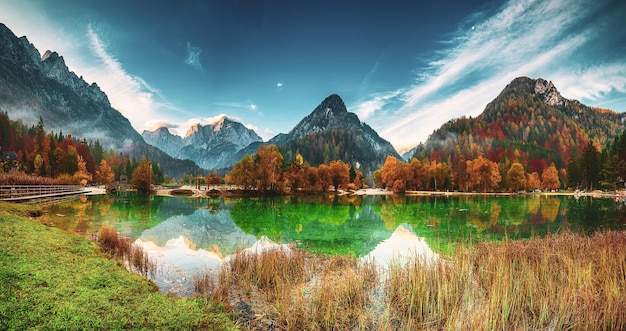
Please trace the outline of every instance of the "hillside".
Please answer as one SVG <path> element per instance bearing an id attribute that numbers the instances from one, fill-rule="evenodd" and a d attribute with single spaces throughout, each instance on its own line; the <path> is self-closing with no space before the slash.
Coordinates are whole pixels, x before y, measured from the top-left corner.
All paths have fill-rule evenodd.
<path id="1" fill-rule="evenodd" d="M 173 177 L 180 177 L 186 173 L 198 173 L 202 170 L 192 161 L 174 159 L 158 149 L 148 145 L 134 129 L 127 118 L 111 106 L 107 96 L 100 89 L 96 83 L 89 84 L 68 69 L 62 56 L 55 52 L 47 51 L 42 57 L 37 49 L 24 37 L 18 38 L 4 25 L 0 23 L 0 110 L 6 111 L 12 120 L 20 120 L 29 125 L 35 125 L 42 117 L 47 131 L 62 132 L 78 138 L 96 141 L 105 148 L 124 153 L 136 158 L 146 157 L 161 164 L 165 173 Z"/>
<path id="2" fill-rule="evenodd" d="M 449 121 L 431 135 L 424 144 L 418 146 L 414 157 L 421 159 L 434 159 L 455 164 L 462 160 L 472 160 L 481 155 L 494 162 L 509 165 L 513 162 L 519 162 L 528 167 L 529 171 L 541 172 L 553 162 L 558 169 L 563 169 L 571 158 L 581 153 L 584 147 L 590 142 L 600 149 L 624 129 L 625 114 L 589 107 L 577 101 L 563 98 L 552 83 L 540 78 L 534 79 L 519 77 L 508 84 L 495 99 L 486 106 L 482 114 L 474 118 L 460 118 Z"/>

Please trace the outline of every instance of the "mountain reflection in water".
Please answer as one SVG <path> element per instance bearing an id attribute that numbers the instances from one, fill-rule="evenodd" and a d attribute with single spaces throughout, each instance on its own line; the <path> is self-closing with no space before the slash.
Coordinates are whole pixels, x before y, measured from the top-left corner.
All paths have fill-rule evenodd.
<path id="1" fill-rule="evenodd" d="M 330 255 L 351 255 L 360 258 L 371 258 L 384 267 L 394 260 L 400 262 L 416 255 L 428 259 L 452 253 L 460 245 L 470 245 L 483 241 L 530 238 L 564 230 L 579 233 L 592 233 L 599 230 L 626 230 L 626 210 L 623 203 L 611 200 L 586 197 L 575 199 L 570 196 L 471 197 L 465 196 L 438 197 L 386 196 L 305 196 L 247 199 L 227 198 L 215 199 L 150 196 L 146 197 L 127 194 L 91 196 L 46 207 L 44 222 L 67 231 L 85 234 L 96 233 L 104 223 L 112 225 L 122 234 L 130 237 L 143 247 L 157 264 L 157 283 L 162 291 L 178 295 L 187 295 L 191 292 L 193 274 L 214 270 L 233 253 L 253 246 L 275 242 L 282 244 L 294 243 L 312 252 Z"/>
<path id="2" fill-rule="evenodd" d="M 428 245 L 423 237 L 418 237 L 412 229 L 410 225 L 406 224 L 400 224 L 389 238 L 381 242 L 368 254 L 361 258 L 362 261 L 372 261 L 381 268 L 388 269 L 391 264 L 405 265 L 409 261 L 417 258 L 427 263 L 436 261 L 439 257 Z"/>

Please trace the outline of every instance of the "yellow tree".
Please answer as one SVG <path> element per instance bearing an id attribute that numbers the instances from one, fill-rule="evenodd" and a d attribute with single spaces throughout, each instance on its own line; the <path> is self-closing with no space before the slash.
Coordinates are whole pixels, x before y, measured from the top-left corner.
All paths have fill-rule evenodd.
<path id="1" fill-rule="evenodd" d="M 412 158 L 410 162 L 407 170 L 408 174 L 407 181 L 407 189 L 412 190 L 417 190 L 423 186 L 426 179 L 426 175 L 424 167 L 420 161 L 416 158 Z"/>
<path id="2" fill-rule="evenodd" d="M 115 179 L 115 175 L 112 169 L 109 165 L 105 159 L 102 159 L 96 171 L 95 178 L 96 182 L 102 183 L 105 184 L 113 182 Z"/>
<path id="3" fill-rule="evenodd" d="M 434 186 L 434 190 L 437 190 L 443 186 L 450 173 L 450 169 L 449 165 L 445 162 L 437 162 L 436 160 L 432 160 L 426 167 L 427 177 L 433 182 Z"/>
<path id="4" fill-rule="evenodd" d="M 254 158 L 255 169 L 257 173 L 257 188 L 261 191 L 272 190 L 276 190 L 282 178 L 283 172 L 283 164 L 284 158 L 277 146 L 272 144 L 273 145 L 262 145 L 258 148 Z"/>
<path id="5" fill-rule="evenodd" d="M 293 162 L 288 165 L 287 170 L 285 176 L 288 182 L 292 192 L 295 192 L 302 187 L 305 183 L 305 175 L 304 162 L 303 158 L 300 153 L 297 153 L 295 158 L 294 158 Z"/>
<path id="6" fill-rule="evenodd" d="M 515 161 L 511 166 L 507 172 L 506 177 L 507 184 L 510 190 L 514 192 L 524 189 L 526 186 L 526 174 L 523 165 Z"/>
<path id="7" fill-rule="evenodd" d="M 329 172 L 329 178 L 331 183 L 334 187 L 336 193 L 340 187 L 344 187 L 346 185 L 350 182 L 350 170 L 349 166 L 339 159 L 335 161 L 331 161 L 329 167 L 328 174 Z"/>
<path id="8" fill-rule="evenodd" d="M 400 180 L 400 181 L 404 182 L 405 180 L 403 172 L 403 162 L 399 161 L 394 157 L 390 155 L 388 155 L 383 166 L 381 170 L 381 174 L 382 184 L 387 188 L 394 188 L 396 181 Z"/>
<path id="9" fill-rule="evenodd" d="M 81 155 L 78 155 L 78 170 L 75 172 L 74 177 L 78 180 L 81 185 L 86 186 L 87 182 L 92 180 L 92 176 L 88 171 L 86 165 L 86 163 Z"/>
<path id="10" fill-rule="evenodd" d="M 547 168 L 543 171 L 542 175 L 542 179 L 541 186 L 546 190 L 558 189 L 560 186 L 559 178 L 557 170 L 553 162 L 548 168 Z"/>

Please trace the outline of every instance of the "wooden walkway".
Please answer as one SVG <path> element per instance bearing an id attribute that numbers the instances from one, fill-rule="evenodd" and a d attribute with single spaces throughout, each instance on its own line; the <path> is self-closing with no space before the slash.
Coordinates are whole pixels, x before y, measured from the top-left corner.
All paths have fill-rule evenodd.
<path id="1" fill-rule="evenodd" d="M 80 194 L 85 192 L 83 187 L 78 185 L 0 185 L 0 200 L 18 202 L 23 202 L 40 199 L 70 195 L 76 194 Z"/>

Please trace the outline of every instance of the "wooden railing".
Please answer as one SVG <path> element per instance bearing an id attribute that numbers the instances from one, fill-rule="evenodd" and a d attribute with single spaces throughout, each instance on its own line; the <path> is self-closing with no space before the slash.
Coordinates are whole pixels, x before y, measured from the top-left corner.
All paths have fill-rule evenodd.
<path id="1" fill-rule="evenodd" d="M 76 185 L 0 185 L 0 200 L 9 201 L 21 201 L 41 198 L 66 195 L 82 193 L 84 190 L 82 186 Z"/>

